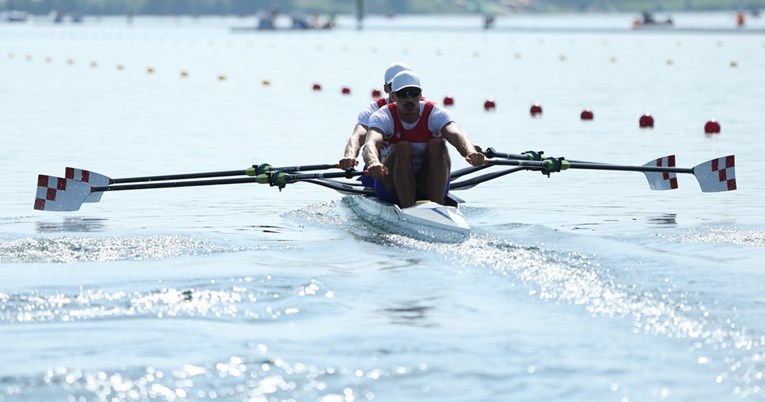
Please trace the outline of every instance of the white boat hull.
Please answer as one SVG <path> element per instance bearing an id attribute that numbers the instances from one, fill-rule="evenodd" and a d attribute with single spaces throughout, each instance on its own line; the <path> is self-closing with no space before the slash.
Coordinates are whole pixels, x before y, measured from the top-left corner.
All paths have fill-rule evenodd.
<path id="1" fill-rule="evenodd" d="M 374 197 L 358 195 L 351 195 L 343 198 L 347 205 L 362 219 L 386 231 L 407 236 L 420 240 L 447 243 L 458 243 L 466 240 L 470 235 L 470 227 L 464 216 L 457 207 L 438 204 L 430 201 L 423 201 L 410 208 L 401 209 L 396 205 L 381 201 Z"/>

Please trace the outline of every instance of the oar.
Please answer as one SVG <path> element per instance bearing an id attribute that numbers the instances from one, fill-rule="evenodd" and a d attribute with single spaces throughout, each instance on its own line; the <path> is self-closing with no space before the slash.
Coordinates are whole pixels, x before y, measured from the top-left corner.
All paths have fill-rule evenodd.
<path id="1" fill-rule="evenodd" d="M 548 175 L 553 172 L 570 169 L 604 170 L 617 171 L 635 171 L 645 173 L 652 190 L 666 190 L 678 188 L 676 174 L 681 173 L 694 175 L 698 182 L 703 192 L 712 192 L 731 191 L 736 189 L 735 168 L 735 156 L 731 155 L 711 160 L 700 164 L 692 168 L 676 168 L 674 155 L 654 160 L 642 166 L 619 165 L 602 163 L 576 162 L 561 159 L 549 158 L 541 161 L 511 160 L 506 159 L 490 160 L 488 164 L 517 166 L 532 170 L 539 170 Z"/>
<path id="2" fill-rule="evenodd" d="M 268 164 L 262 164 L 260 165 L 254 165 L 245 169 L 235 170 L 191 173 L 133 177 L 119 178 L 111 178 L 105 175 L 91 171 L 83 169 L 68 167 L 65 170 L 65 178 L 80 181 L 91 184 L 93 186 L 105 186 L 111 184 L 152 182 L 220 177 L 241 176 L 255 176 L 272 171 L 284 171 L 288 172 L 321 170 L 339 168 L 339 164 L 296 165 L 297 166 L 273 167 Z M 88 196 L 84 202 L 99 202 L 103 192 L 95 192 Z"/>
<path id="3" fill-rule="evenodd" d="M 293 174 L 280 171 L 273 171 L 260 174 L 254 177 L 245 177 L 224 179 L 204 180 L 165 181 L 127 184 L 114 184 L 103 186 L 93 186 L 86 182 L 76 180 L 44 175 L 38 175 L 37 191 L 34 208 L 39 210 L 54 211 L 77 211 L 91 194 L 113 191 L 185 187 L 207 186 L 218 185 L 253 183 L 267 184 L 284 188 L 287 184 L 302 181 L 310 182 L 315 179 L 342 178 L 350 178 L 366 174 L 366 172 L 349 171 L 306 174 Z"/>

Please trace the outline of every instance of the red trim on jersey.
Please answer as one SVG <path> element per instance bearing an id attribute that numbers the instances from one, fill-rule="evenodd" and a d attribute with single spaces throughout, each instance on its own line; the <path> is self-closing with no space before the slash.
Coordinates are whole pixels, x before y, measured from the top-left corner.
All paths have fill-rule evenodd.
<path id="1" fill-rule="evenodd" d="M 408 130 L 404 128 L 399 116 L 395 102 L 388 105 L 389 112 L 391 113 L 394 123 L 394 133 L 389 140 L 392 145 L 402 141 L 407 141 L 413 143 L 425 143 L 434 138 L 428 127 L 428 123 L 429 117 L 434 106 L 434 102 L 426 101 L 423 111 L 416 126 Z"/>

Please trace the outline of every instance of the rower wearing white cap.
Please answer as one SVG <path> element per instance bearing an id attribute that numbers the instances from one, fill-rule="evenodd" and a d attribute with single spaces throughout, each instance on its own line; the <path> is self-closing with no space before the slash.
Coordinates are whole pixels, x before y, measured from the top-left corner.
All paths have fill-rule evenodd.
<path id="1" fill-rule="evenodd" d="M 364 143 L 368 129 L 368 125 L 369 117 L 380 108 L 395 101 L 395 96 L 391 90 L 391 83 L 395 75 L 402 71 L 412 71 L 408 65 L 399 62 L 391 65 L 385 70 L 383 88 L 386 95 L 372 102 L 359 113 L 357 121 L 352 133 L 347 142 L 344 152 L 344 157 L 339 162 L 341 169 L 353 169 L 356 165 L 356 160 L 359 154 L 361 147 Z"/>
<path id="2" fill-rule="evenodd" d="M 405 208 L 414 205 L 416 200 L 426 199 L 442 204 L 448 189 L 451 161 L 444 140 L 450 143 L 471 165 L 478 166 L 485 163 L 485 157 L 469 136 L 454 122 L 449 112 L 432 102 L 421 99 L 422 91 L 419 77 L 411 71 L 403 71 L 394 76 L 390 88 L 395 94 L 396 101 L 378 110 L 370 118 L 363 155 L 369 174 L 374 179 L 374 187 L 377 197 Z"/>

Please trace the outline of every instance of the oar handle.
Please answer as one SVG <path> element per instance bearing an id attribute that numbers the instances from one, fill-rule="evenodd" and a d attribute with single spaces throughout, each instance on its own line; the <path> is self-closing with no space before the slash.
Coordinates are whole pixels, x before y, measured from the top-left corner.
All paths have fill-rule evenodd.
<path id="1" fill-rule="evenodd" d="M 491 158 L 501 158 L 515 160 L 528 160 L 539 161 L 545 158 L 543 156 L 544 151 L 527 151 L 521 154 L 513 154 L 501 152 L 496 151 L 493 147 L 489 147 L 486 151 L 483 152 L 486 157 Z"/>

